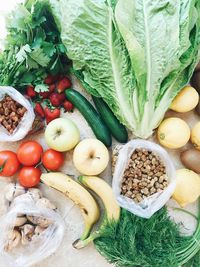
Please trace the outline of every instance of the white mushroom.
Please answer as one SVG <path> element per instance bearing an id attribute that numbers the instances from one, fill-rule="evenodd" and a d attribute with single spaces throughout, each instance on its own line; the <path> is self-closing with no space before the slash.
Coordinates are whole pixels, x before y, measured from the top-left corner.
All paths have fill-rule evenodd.
<path id="1" fill-rule="evenodd" d="M 36 239 L 47 229 L 39 226 L 36 226 L 34 234 L 32 238 L 32 241 L 38 240 Z"/>
<path id="2" fill-rule="evenodd" d="M 15 223 L 15 227 L 18 227 L 24 225 L 27 221 L 27 220 L 26 216 L 20 216 L 22 217 L 17 217 Z"/>
<path id="3" fill-rule="evenodd" d="M 10 231 L 9 231 L 8 235 L 8 239 L 7 243 L 4 248 L 6 251 L 10 251 L 14 248 L 17 247 L 20 242 L 21 238 L 21 237 L 20 233 L 16 230 L 12 230 Z"/>
<path id="4" fill-rule="evenodd" d="M 52 221 L 47 218 L 35 216 L 27 216 L 27 219 L 34 224 L 43 227 L 41 228 L 46 228 L 53 223 Z"/>
<path id="5" fill-rule="evenodd" d="M 45 232 L 46 228 L 40 226 L 36 226 L 35 231 L 35 235 L 40 235 L 44 230 Z"/>
<path id="6" fill-rule="evenodd" d="M 37 201 L 42 197 L 42 193 L 40 189 L 36 188 L 29 188 L 28 191 L 29 194 L 30 192 L 31 197 L 35 200 L 33 201 Z"/>
<path id="7" fill-rule="evenodd" d="M 39 199 L 36 203 L 36 205 L 46 208 L 54 210 L 56 209 L 56 207 L 52 202 L 51 203 L 49 199 L 45 198 L 43 198 Z"/>
<path id="8" fill-rule="evenodd" d="M 5 189 L 5 196 L 6 200 L 9 200 L 7 201 L 12 202 L 14 199 L 16 197 L 26 193 L 25 188 L 20 185 L 17 183 L 11 183 L 7 185 Z"/>
<path id="9" fill-rule="evenodd" d="M 25 224 L 24 226 L 20 227 L 22 238 L 22 240 L 21 238 L 22 245 L 26 245 L 33 240 L 32 239 L 32 238 L 34 234 L 35 228 L 33 225 L 29 224 Z"/>

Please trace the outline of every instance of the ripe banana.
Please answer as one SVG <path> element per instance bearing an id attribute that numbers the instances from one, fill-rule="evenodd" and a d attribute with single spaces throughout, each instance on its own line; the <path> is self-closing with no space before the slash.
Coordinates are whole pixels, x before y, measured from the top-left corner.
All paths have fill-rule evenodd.
<path id="1" fill-rule="evenodd" d="M 118 221 L 120 217 L 120 208 L 115 199 L 112 189 L 104 180 L 94 176 L 79 176 L 78 181 L 87 187 L 92 190 L 101 198 L 103 203 L 105 207 L 106 212 L 105 217 L 100 226 L 99 230 L 93 232 L 87 239 L 83 240 L 78 240 L 73 243 L 73 246 L 78 249 L 83 248 L 89 244 L 92 241 L 97 238 L 101 235 L 101 229 L 106 226 L 107 223 L 113 221 L 113 220 Z"/>
<path id="2" fill-rule="evenodd" d="M 107 219 L 110 220 L 119 220 L 120 214 L 120 208 L 115 198 L 111 187 L 102 179 L 98 177 L 94 176 L 80 176 L 78 179 L 78 181 L 93 191 L 101 198 L 103 203 L 105 207 Z"/>
<path id="3" fill-rule="evenodd" d="M 50 173 L 45 173 L 41 175 L 41 181 L 45 184 L 63 193 L 68 197 L 76 204 L 80 207 L 81 211 L 85 224 L 85 228 L 83 233 L 80 239 L 83 240 L 87 238 L 90 232 L 93 225 L 99 218 L 100 214 L 99 207 L 98 207 L 96 202 L 90 193 L 83 187 L 78 183 L 65 174 L 58 172 L 54 172 Z"/>

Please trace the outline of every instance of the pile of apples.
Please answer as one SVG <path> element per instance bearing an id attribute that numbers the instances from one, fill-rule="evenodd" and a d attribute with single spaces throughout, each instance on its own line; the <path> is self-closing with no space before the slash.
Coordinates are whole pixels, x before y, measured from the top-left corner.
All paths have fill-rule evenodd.
<path id="1" fill-rule="evenodd" d="M 84 175 L 97 175 L 104 171 L 108 164 L 109 160 L 109 155 L 108 150 L 104 144 L 100 141 L 94 138 L 83 139 L 80 143 L 80 134 L 78 129 L 74 122 L 68 119 L 63 118 L 59 118 L 51 122 L 47 127 L 45 131 L 45 139 L 48 146 L 53 149 L 57 151 L 62 152 L 69 151 L 75 147 L 73 154 L 73 161 L 74 165 L 79 172 Z"/>
<path id="2" fill-rule="evenodd" d="M 58 171 L 63 166 L 65 158 L 64 152 L 74 149 L 73 154 L 73 162 L 76 169 L 83 175 L 97 175 L 104 171 L 108 164 L 109 160 L 109 155 L 108 150 L 102 142 L 94 138 L 85 139 L 80 142 L 80 132 L 76 125 L 72 120 L 64 118 L 57 118 L 48 124 L 45 131 L 45 138 L 46 142 L 49 147 L 45 152 L 42 146 L 38 142 L 31 140 L 23 142 L 18 148 L 16 153 L 12 151 L 4 150 L 6 151 L 0 151 L 0 176 L 10 177 L 16 174 L 20 184 L 26 188 L 37 186 L 40 182 L 40 178 L 42 173 L 41 167 L 47 171 Z"/>

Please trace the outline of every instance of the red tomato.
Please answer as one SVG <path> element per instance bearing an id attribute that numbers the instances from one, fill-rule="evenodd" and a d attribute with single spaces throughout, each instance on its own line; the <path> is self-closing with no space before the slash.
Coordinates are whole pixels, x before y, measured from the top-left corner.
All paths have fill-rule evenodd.
<path id="1" fill-rule="evenodd" d="M 20 166 L 20 162 L 18 160 L 16 153 L 15 153 L 11 151 L 5 150 L 0 152 L 0 175 L 8 177 L 9 176 L 13 176 L 18 170 Z"/>
<path id="2" fill-rule="evenodd" d="M 40 162 L 42 153 L 43 153 L 43 149 L 41 145 L 37 142 L 35 141 L 29 141 L 22 143 L 19 147 L 17 153 L 18 160 L 25 166 L 31 166 L 35 165 Z"/>
<path id="3" fill-rule="evenodd" d="M 42 156 L 42 162 L 45 168 L 49 169 L 50 170 L 55 171 L 57 170 L 63 165 L 64 161 L 64 157 L 63 153 L 56 151 L 52 149 L 48 149 L 47 152 L 46 150 Z"/>
<path id="4" fill-rule="evenodd" d="M 40 169 L 32 167 L 24 167 L 20 170 L 18 178 L 20 184 L 25 187 L 30 188 L 28 187 L 33 187 L 39 184 L 40 183 L 40 179 L 41 173 Z"/>

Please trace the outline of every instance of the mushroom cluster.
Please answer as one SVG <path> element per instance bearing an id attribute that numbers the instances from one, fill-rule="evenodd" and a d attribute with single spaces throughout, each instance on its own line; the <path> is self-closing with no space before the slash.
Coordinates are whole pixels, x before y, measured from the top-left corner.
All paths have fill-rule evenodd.
<path id="1" fill-rule="evenodd" d="M 26 245 L 33 241 L 45 231 L 53 222 L 47 218 L 39 216 L 32 216 L 28 214 L 18 214 L 14 224 L 14 228 L 9 231 L 8 236 L 7 242 L 5 246 L 5 251 L 10 251 L 16 247 L 21 244 Z M 17 197 L 25 194 L 29 194 L 36 204 L 36 206 L 53 210 L 56 210 L 56 206 L 48 199 L 42 196 L 41 190 L 37 188 L 30 188 L 27 190 L 23 187 L 17 183 L 9 183 L 5 190 L 5 199 L 11 204 L 14 200 Z"/>

